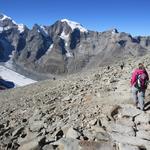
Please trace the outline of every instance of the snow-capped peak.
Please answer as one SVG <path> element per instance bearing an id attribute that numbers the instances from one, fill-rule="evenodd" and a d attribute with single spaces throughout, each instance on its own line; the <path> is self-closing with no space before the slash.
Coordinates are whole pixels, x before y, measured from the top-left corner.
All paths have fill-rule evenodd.
<path id="1" fill-rule="evenodd" d="M 118 30 L 115 28 L 114 27 L 111 31 L 113 35 L 114 34 L 118 33 Z"/>
<path id="2" fill-rule="evenodd" d="M 6 19 L 13 20 L 11 18 L 3 14 L 0 14 L 0 20 L 2 21 Z"/>
<path id="3" fill-rule="evenodd" d="M 7 19 L 11 21 L 13 24 L 14 25 L 15 25 L 20 33 L 24 32 L 25 28 L 26 27 L 22 24 L 17 24 L 12 18 L 7 16 L 3 14 L 0 14 L 0 21 L 2 21 L 2 22 Z M 7 30 L 11 28 L 11 25 L 8 24 L 7 27 L 4 27 L 3 30 Z M 2 27 L 1 26 L 1 28 L 2 28 Z M 2 29 L 1 30 L 2 32 Z"/>
<path id="4" fill-rule="evenodd" d="M 87 32 L 89 31 L 80 24 L 76 22 L 65 19 L 62 19 L 61 22 L 67 22 L 67 23 L 71 28 L 73 31 L 76 27 L 77 28 L 82 32 Z"/>
<path id="5" fill-rule="evenodd" d="M 15 24 L 17 24 L 12 18 L 7 16 L 4 14 L 0 14 L 0 21 L 6 20 L 6 19 L 10 20 Z"/>

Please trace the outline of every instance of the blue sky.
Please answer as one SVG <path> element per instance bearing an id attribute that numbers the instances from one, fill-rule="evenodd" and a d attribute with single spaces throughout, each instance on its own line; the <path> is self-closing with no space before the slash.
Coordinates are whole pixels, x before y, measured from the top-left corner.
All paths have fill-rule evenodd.
<path id="1" fill-rule="evenodd" d="M 117 28 L 121 32 L 125 32 L 129 33 L 133 35 L 150 35 L 150 0 L 0 0 L 0 12 L 3 13 L 12 18 L 18 23 L 22 23 L 25 24 L 31 28 L 35 22 L 36 23 L 42 25 L 49 25 L 53 24 L 57 20 L 65 18 L 71 20 L 81 23 L 85 28 L 96 31 L 103 31 L 108 30 L 112 28 Z"/>

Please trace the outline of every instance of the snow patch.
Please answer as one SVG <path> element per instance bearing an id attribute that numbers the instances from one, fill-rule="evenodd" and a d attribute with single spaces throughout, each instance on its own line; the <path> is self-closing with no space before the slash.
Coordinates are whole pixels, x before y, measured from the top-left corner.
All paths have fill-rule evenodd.
<path id="1" fill-rule="evenodd" d="M 65 41 L 65 47 L 69 46 L 68 45 L 67 41 L 66 43 Z"/>
<path id="2" fill-rule="evenodd" d="M 69 46 L 68 45 L 69 38 L 69 34 L 65 34 L 65 32 L 63 31 L 60 36 L 60 38 L 62 38 L 65 42 L 65 47 Z"/>
<path id="3" fill-rule="evenodd" d="M 114 28 L 114 30 L 113 28 L 111 33 L 114 34 L 118 33 L 117 29 Z"/>
<path id="4" fill-rule="evenodd" d="M 76 27 L 77 28 L 82 32 L 87 32 L 89 31 L 80 24 L 76 22 L 65 19 L 62 19 L 61 22 L 67 22 L 67 23 L 72 29 L 73 31 Z"/>
<path id="5" fill-rule="evenodd" d="M 65 32 L 63 31 L 60 36 L 60 37 L 66 41 L 70 40 L 69 39 L 69 34 L 65 34 Z"/>
<path id="6" fill-rule="evenodd" d="M 3 31 L 6 30 L 4 31 L 11 29 L 11 27 L 9 26 L 5 26 L 7 27 L 3 27 Z"/>
<path id="7" fill-rule="evenodd" d="M 65 32 L 63 31 L 60 36 L 65 42 L 65 48 L 67 52 L 66 53 L 66 57 L 73 57 L 73 56 L 69 51 L 67 48 L 68 47 L 69 35 L 70 34 L 65 34 Z"/>
<path id="8" fill-rule="evenodd" d="M 0 32 L 3 32 L 4 30 L 4 28 L 2 27 L 0 27 Z"/>
<path id="9" fill-rule="evenodd" d="M 25 28 L 26 27 L 22 24 L 18 24 L 18 29 L 20 33 L 24 32 Z"/>
<path id="10" fill-rule="evenodd" d="M 47 37 L 48 36 L 48 32 L 44 26 L 42 26 L 36 25 L 38 33 L 40 33 L 44 36 Z"/>
<path id="11" fill-rule="evenodd" d="M 0 66 L 0 76 L 5 80 L 11 81 L 15 83 L 16 86 L 23 86 L 37 82 L 37 81 L 30 79 L 24 76 L 19 74 L 20 73 L 17 73 L 14 71 L 7 68 L 3 66 Z"/>
<path id="12" fill-rule="evenodd" d="M 70 53 L 67 49 L 66 57 L 73 57 L 72 53 Z"/>
<path id="13" fill-rule="evenodd" d="M 13 20 L 11 18 L 3 14 L 2 13 L 3 18 L 0 19 L 0 20 L 4 21 L 2 20 L 8 19 Z"/>
<path id="14" fill-rule="evenodd" d="M 46 53 L 47 54 L 49 54 L 51 51 L 53 47 L 53 44 L 51 44 Z"/>
<path id="15" fill-rule="evenodd" d="M 15 21 L 11 19 L 13 23 L 13 24 L 18 25 Z"/>
<path id="16" fill-rule="evenodd" d="M 70 53 L 68 49 L 67 50 L 69 38 L 69 34 L 65 34 L 65 32 L 63 31 L 60 36 L 60 38 L 62 38 L 65 42 L 65 48 L 67 52 L 66 53 L 66 57 L 73 57 L 72 53 Z"/>
<path id="17" fill-rule="evenodd" d="M 45 35 L 48 35 L 48 32 L 44 26 L 40 26 L 41 29 Z"/>
<path id="18" fill-rule="evenodd" d="M 66 47 L 66 54 L 65 52 L 66 57 L 73 57 L 73 54 L 71 53 L 70 52 Z"/>

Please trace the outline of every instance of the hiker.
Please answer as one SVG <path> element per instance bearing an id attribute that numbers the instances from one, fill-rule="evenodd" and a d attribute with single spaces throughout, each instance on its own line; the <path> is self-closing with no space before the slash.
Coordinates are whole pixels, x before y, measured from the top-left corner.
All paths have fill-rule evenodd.
<path id="1" fill-rule="evenodd" d="M 121 70 L 123 70 L 124 66 L 124 61 L 120 66 Z"/>
<path id="2" fill-rule="evenodd" d="M 141 63 L 139 63 L 138 66 L 138 68 L 133 71 L 132 74 L 131 80 L 130 84 L 131 82 L 131 87 L 133 99 L 137 108 L 143 110 L 144 110 L 144 105 L 145 91 L 146 91 L 149 79 L 148 73 L 147 72 L 143 64 Z"/>
<path id="3" fill-rule="evenodd" d="M 110 66 L 107 66 L 107 70 L 111 69 L 110 68 Z"/>

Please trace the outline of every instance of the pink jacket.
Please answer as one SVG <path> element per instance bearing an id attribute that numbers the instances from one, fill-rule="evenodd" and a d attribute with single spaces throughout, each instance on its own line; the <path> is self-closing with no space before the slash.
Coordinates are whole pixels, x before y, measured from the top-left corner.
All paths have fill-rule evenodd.
<path id="1" fill-rule="evenodd" d="M 135 85 L 136 81 L 136 75 L 139 74 L 143 73 L 144 72 L 146 74 L 147 78 L 148 81 L 149 79 L 149 78 L 148 74 L 146 70 L 139 69 L 135 69 L 132 73 L 131 81 L 130 82 L 131 86 Z"/>

